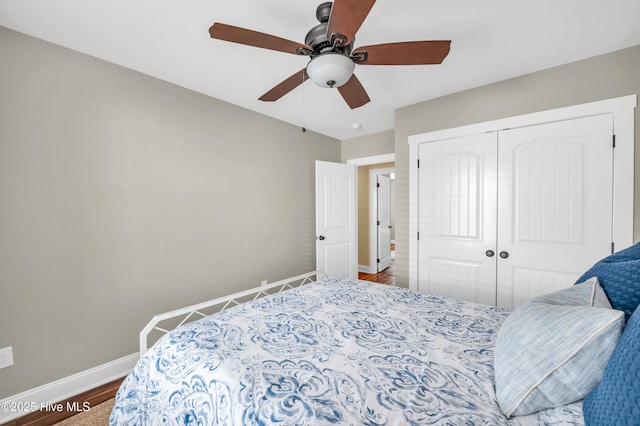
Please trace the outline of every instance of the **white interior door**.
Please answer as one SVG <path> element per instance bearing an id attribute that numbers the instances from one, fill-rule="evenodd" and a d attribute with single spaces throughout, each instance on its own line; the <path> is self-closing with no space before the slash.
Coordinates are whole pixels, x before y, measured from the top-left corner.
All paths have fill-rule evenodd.
<path id="1" fill-rule="evenodd" d="M 607 114 L 503 131 L 499 133 L 498 186 L 498 232 L 497 283 L 498 305 L 512 309 L 533 297 L 569 286 L 596 261 L 610 254 L 612 238 L 613 172 L 613 117 Z"/>
<path id="2" fill-rule="evenodd" d="M 377 271 L 379 272 L 389 267 L 391 263 L 391 223 L 390 200 L 390 178 L 382 175 L 377 175 L 377 250 L 378 254 Z"/>
<path id="3" fill-rule="evenodd" d="M 323 271 L 328 277 L 349 277 L 357 280 L 357 222 L 356 199 L 356 167 L 348 164 L 316 161 L 316 268 Z"/>
<path id="4" fill-rule="evenodd" d="M 496 235 L 497 136 L 495 132 L 455 139 L 419 144 L 418 194 L 418 291 L 437 294 L 492 305 L 496 303 L 496 259 L 495 255 Z"/>

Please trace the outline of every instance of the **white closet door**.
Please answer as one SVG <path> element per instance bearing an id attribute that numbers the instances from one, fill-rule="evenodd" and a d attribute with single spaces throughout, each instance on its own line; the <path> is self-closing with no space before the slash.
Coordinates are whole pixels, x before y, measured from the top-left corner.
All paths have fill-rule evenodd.
<path id="1" fill-rule="evenodd" d="M 496 181 L 497 177 L 496 162 L 496 133 L 489 133 L 469 137 L 419 144 L 419 192 L 418 291 L 437 294 L 493 305 L 496 303 L 496 267 L 495 256 L 490 257 L 486 254 L 488 250 L 496 250 Z"/>
<path id="2" fill-rule="evenodd" d="M 512 309 L 533 297 L 572 285 L 578 277 L 596 261 L 610 254 L 612 237 L 613 157 L 612 139 L 613 131 L 613 119 L 611 115 L 601 115 L 503 131 L 499 133 L 498 180 L 498 233 L 497 282 L 498 306 Z"/>

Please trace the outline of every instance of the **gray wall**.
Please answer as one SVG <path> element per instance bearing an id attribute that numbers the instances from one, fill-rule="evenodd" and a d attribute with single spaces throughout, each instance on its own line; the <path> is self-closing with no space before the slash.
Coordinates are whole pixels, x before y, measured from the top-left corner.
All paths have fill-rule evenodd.
<path id="1" fill-rule="evenodd" d="M 341 142 L 284 123 L 87 56 L 0 28 L 0 271 L 0 348 L 13 345 L 15 366 L 0 370 L 0 399 L 137 352 L 137 333 L 154 314 L 257 285 L 263 280 L 276 280 L 315 269 L 314 160 L 340 161 Z"/>
<path id="2" fill-rule="evenodd" d="M 640 93 L 640 45 L 623 50 L 485 86 L 403 108 L 396 111 L 395 147 L 396 159 L 396 284 L 402 286 L 408 286 L 409 266 L 408 250 L 409 242 L 409 155 L 408 136 L 417 134 L 572 105 Z M 640 239 L 638 208 L 640 189 L 640 174 L 638 168 L 640 153 L 640 132 L 636 132 L 635 139 L 635 198 L 634 242 Z M 640 124 L 640 108 L 635 111 L 635 122 Z"/>
<path id="3" fill-rule="evenodd" d="M 346 163 L 348 160 L 393 153 L 395 150 L 395 132 L 391 130 L 349 139 L 342 142 L 342 151 L 341 155 L 342 161 Z"/>

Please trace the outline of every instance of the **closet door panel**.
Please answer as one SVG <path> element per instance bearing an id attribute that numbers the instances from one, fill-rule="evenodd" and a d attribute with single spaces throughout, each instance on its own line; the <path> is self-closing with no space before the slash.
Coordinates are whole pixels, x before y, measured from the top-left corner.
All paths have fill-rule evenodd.
<path id="1" fill-rule="evenodd" d="M 575 274 L 570 274 L 553 271 L 540 270 L 539 268 L 534 269 L 528 268 L 514 267 L 512 271 L 512 281 L 519 283 L 518 291 L 513 292 L 510 310 L 526 302 L 532 298 L 540 295 L 551 293 L 569 287 L 575 283 L 576 278 Z"/>
<path id="2" fill-rule="evenodd" d="M 492 305 L 496 303 L 495 288 L 495 256 L 487 257 L 486 250 L 495 250 L 496 236 L 496 180 L 497 176 L 496 161 L 496 133 L 420 144 L 418 227 L 419 231 L 418 252 L 419 264 L 418 291 L 459 298 Z"/>
<path id="3" fill-rule="evenodd" d="M 498 180 L 498 251 L 508 253 L 508 257 L 497 257 L 497 278 L 498 306 L 513 308 L 532 297 L 572 285 L 578 277 L 596 261 L 610 253 L 612 237 L 613 122 L 611 115 L 602 115 L 503 131 L 499 133 Z"/>

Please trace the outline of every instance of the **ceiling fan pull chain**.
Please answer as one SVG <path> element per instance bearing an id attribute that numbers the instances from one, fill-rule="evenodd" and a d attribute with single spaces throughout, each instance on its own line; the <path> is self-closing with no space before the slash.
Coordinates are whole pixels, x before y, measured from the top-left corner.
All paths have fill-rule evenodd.
<path id="1" fill-rule="evenodd" d="M 306 131 L 305 124 L 306 120 L 305 107 L 305 89 L 304 85 L 306 69 L 302 69 L 301 73 L 302 83 L 302 128 L 301 130 L 304 134 Z"/>

